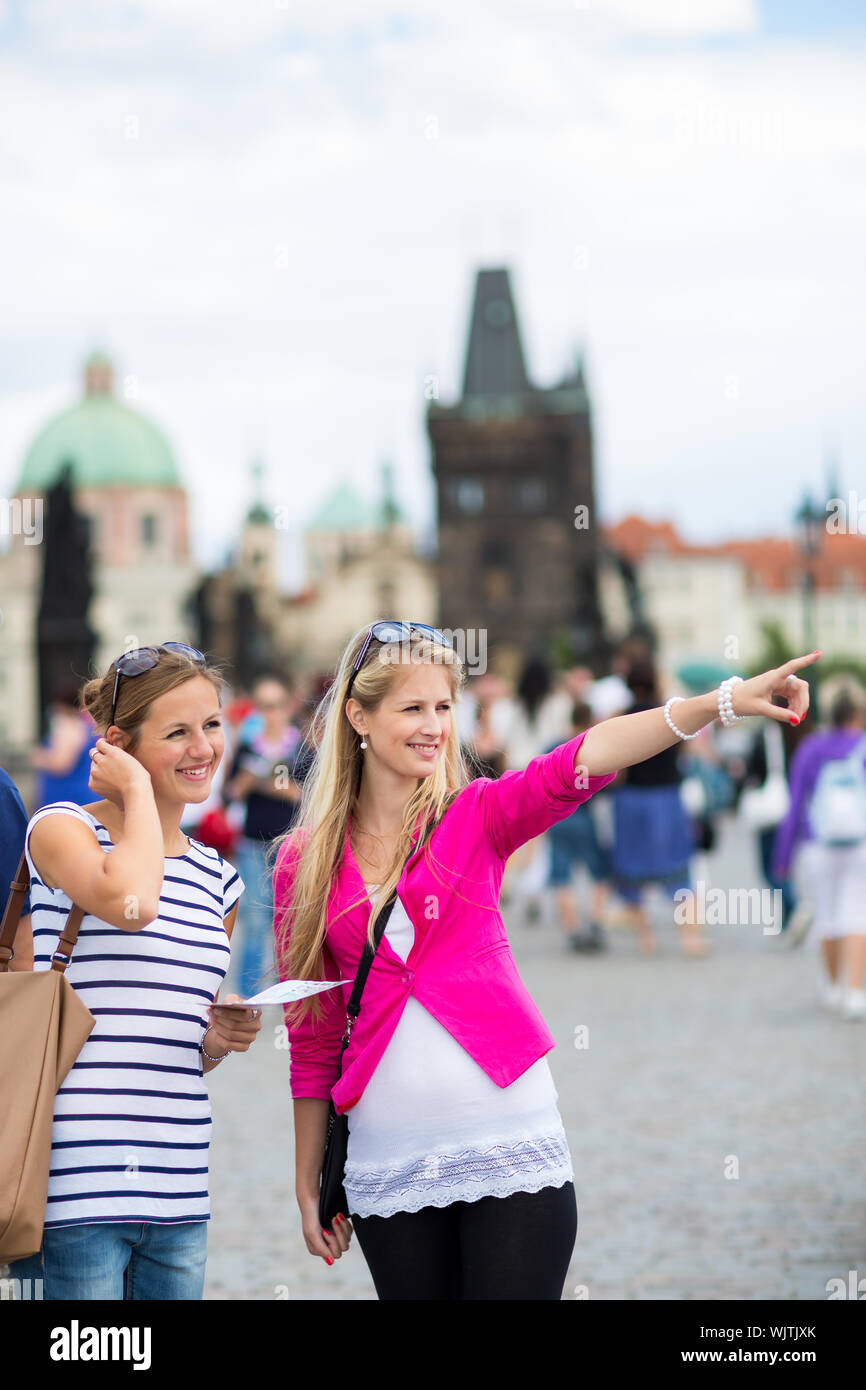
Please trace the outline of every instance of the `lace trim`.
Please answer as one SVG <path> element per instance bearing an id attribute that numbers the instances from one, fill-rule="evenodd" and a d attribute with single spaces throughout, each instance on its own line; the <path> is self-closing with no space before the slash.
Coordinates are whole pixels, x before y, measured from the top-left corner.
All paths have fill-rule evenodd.
<path id="1" fill-rule="evenodd" d="M 486 1196 L 508 1196 L 518 1191 L 533 1193 L 547 1187 L 560 1187 L 574 1176 L 565 1134 L 561 1133 L 448 1153 L 431 1154 L 399 1167 L 384 1168 L 347 1163 L 344 1185 L 351 1214 L 388 1216 L 400 1211 L 416 1211 L 426 1206 L 443 1207 L 457 1201 L 474 1201 Z"/>

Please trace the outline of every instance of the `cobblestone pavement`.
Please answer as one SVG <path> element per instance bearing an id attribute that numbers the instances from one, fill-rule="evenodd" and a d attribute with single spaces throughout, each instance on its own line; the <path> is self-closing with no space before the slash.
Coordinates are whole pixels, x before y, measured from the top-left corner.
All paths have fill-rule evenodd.
<path id="1" fill-rule="evenodd" d="M 828 1016 L 815 1003 L 815 952 L 764 932 L 762 924 L 711 926 L 714 954 L 700 961 L 681 958 L 670 907 L 655 899 L 660 951 L 652 958 L 640 957 L 632 934 L 613 929 L 608 953 L 594 957 L 567 955 L 552 916 L 531 928 L 516 907 L 505 918 L 521 972 L 558 1042 L 550 1058 L 574 1163 L 580 1229 L 563 1298 L 824 1300 L 829 1278 L 866 1277 L 866 1115 L 862 1101 L 866 1071 L 866 1025 Z M 305 1252 L 293 1190 L 293 1140 L 287 1052 L 274 1046 L 281 1018 L 269 1009 L 265 1028 L 248 1056 L 233 1058 L 211 1078 L 215 1125 L 212 1153 L 212 1217 L 206 1295 L 210 1299 L 368 1299 L 376 1296 L 357 1242 L 331 1269 Z M 751 846 L 737 826 L 726 824 L 707 878 L 717 887 L 749 887 L 756 883 Z"/>

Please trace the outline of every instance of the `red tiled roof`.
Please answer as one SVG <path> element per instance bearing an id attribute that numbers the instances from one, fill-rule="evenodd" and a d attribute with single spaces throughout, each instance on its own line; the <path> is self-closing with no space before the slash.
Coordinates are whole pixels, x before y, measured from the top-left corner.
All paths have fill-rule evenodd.
<path id="1" fill-rule="evenodd" d="M 319 588 L 314 585 L 310 585 L 305 588 L 289 595 L 283 595 L 283 602 L 288 605 L 301 607 L 308 605 L 314 601 L 319 595 Z"/>
<path id="2" fill-rule="evenodd" d="M 731 557 L 740 560 L 746 569 L 749 582 L 765 590 L 783 591 L 801 584 L 806 562 L 796 541 L 790 537 L 768 537 L 744 540 L 731 540 L 711 545 L 693 545 L 683 540 L 672 522 L 651 522 L 633 514 L 614 525 L 602 528 L 604 539 L 611 548 L 638 563 L 653 553 L 681 556 Z M 831 534 L 825 531 L 821 536 L 820 548 L 811 565 L 816 589 L 827 591 L 839 589 L 846 580 L 855 589 L 866 590 L 866 536 L 846 533 Z"/>

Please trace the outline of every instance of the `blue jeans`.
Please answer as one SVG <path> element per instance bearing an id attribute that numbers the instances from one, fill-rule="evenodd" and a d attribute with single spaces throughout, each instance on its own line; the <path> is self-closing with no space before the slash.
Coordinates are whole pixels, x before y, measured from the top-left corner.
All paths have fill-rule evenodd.
<path id="1" fill-rule="evenodd" d="M 556 887 L 569 886 L 573 864 L 585 864 L 588 871 L 596 883 L 606 880 L 610 872 L 608 859 L 599 842 L 592 814 L 588 807 L 580 806 L 574 813 L 549 827 L 547 833 L 551 849 L 549 885 Z"/>
<path id="2" fill-rule="evenodd" d="M 208 1221 L 177 1223 L 140 1222 L 130 1223 L 84 1223 L 44 1230 L 42 1250 L 27 1258 L 10 1263 L 11 1278 L 43 1280 L 42 1293 L 44 1300 L 201 1300 L 204 1286 Z"/>
<path id="3" fill-rule="evenodd" d="M 795 896 L 790 877 L 780 882 L 772 872 L 772 855 L 776 833 L 776 826 L 759 832 L 758 841 L 762 872 L 771 889 L 781 889 L 782 916 L 781 925 L 782 930 L 786 929 L 795 905 Z"/>
<path id="4" fill-rule="evenodd" d="M 273 901 L 272 870 L 268 870 L 265 858 L 270 842 L 250 839 L 244 836 L 240 840 L 235 851 L 236 866 L 245 885 L 245 890 L 240 899 L 236 929 L 240 938 L 240 957 L 236 988 L 243 998 L 253 995 L 274 982 L 274 976 L 268 977 L 274 962 Z"/>

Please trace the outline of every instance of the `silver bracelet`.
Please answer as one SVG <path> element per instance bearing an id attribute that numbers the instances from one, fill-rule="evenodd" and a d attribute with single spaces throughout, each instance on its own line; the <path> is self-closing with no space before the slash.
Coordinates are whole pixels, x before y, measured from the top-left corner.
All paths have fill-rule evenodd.
<path id="1" fill-rule="evenodd" d="M 209 1025 L 205 1030 L 200 1045 L 200 1050 L 205 1058 L 214 1062 L 222 1062 L 229 1054 L 228 1050 L 225 1054 L 218 1057 L 214 1057 L 205 1050 L 204 1045 L 204 1040 L 211 1029 L 214 1025 Z"/>
<path id="2" fill-rule="evenodd" d="M 718 699 L 719 717 L 724 727 L 731 727 L 748 716 L 742 715 L 736 715 L 733 710 L 732 699 L 732 690 L 734 685 L 743 681 L 741 676 L 732 676 L 721 682 L 718 691 Z"/>
<path id="3" fill-rule="evenodd" d="M 666 702 L 664 708 L 664 718 L 668 726 L 680 739 L 689 740 L 697 737 L 703 730 L 699 730 L 691 734 L 687 734 L 681 731 L 674 723 L 669 713 L 671 705 L 678 701 L 682 701 L 685 697 L 672 696 Z"/>

